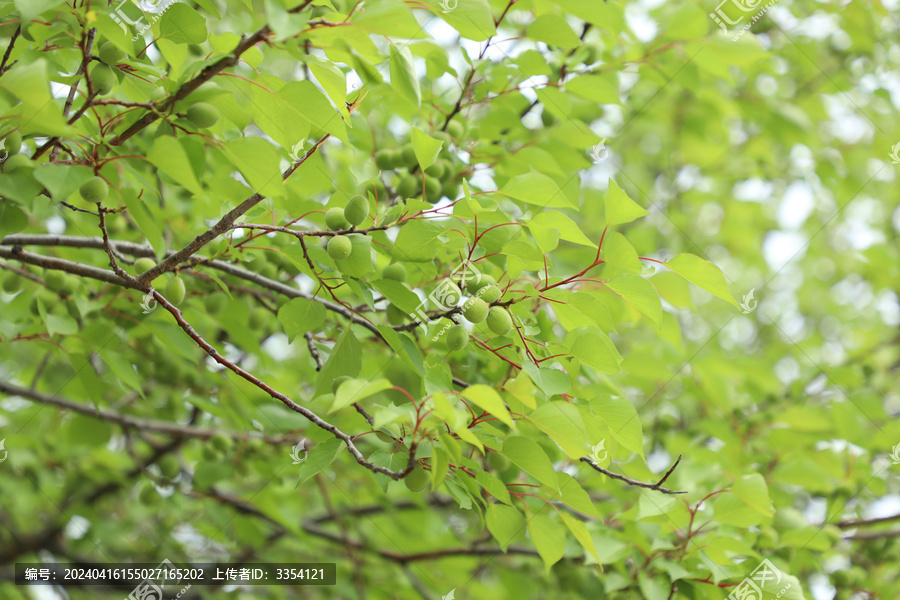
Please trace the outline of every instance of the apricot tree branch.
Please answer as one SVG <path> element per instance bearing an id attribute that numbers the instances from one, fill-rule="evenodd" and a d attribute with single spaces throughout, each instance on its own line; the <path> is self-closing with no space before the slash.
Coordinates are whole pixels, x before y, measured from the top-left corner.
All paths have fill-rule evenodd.
<path id="1" fill-rule="evenodd" d="M 587 456 L 582 456 L 579 461 L 585 462 L 597 471 L 615 479 L 622 481 L 628 484 L 648 489 L 659 491 L 664 494 L 684 494 L 688 492 L 684 491 L 677 491 L 662 487 L 660 486 L 668 477 L 677 465 L 681 458 L 680 456 L 662 479 L 658 483 L 654 484 L 638 481 L 622 475 L 615 473 L 597 465 L 592 459 Z"/>

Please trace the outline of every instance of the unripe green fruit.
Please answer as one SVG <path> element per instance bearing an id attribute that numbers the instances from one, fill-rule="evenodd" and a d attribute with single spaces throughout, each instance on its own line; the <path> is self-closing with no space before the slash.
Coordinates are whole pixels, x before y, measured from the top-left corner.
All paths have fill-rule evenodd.
<path id="1" fill-rule="evenodd" d="M 443 142 L 442 150 L 447 150 L 452 142 L 452 136 L 445 131 L 437 131 L 433 133 L 430 136 Z"/>
<path id="2" fill-rule="evenodd" d="M 377 167 L 382 170 L 388 170 L 393 168 L 394 164 L 394 157 L 390 149 L 382 149 L 375 153 L 375 162 Z"/>
<path id="3" fill-rule="evenodd" d="M 147 257 L 143 257 L 137 259 L 134 264 L 135 272 L 139 275 L 143 273 L 156 266 L 156 262 L 151 258 Z"/>
<path id="4" fill-rule="evenodd" d="M 392 169 L 402 168 L 405 165 L 403 155 L 401 149 L 398 148 L 389 150 L 389 155 L 390 164 Z"/>
<path id="5" fill-rule="evenodd" d="M 152 505 L 156 503 L 160 496 L 152 485 L 148 485 L 143 487 L 139 493 L 139 497 L 138 498 L 141 504 L 148 506 Z"/>
<path id="6" fill-rule="evenodd" d="M 481 288 L 477 293 L 478 297 L 488 303 L 492 303 L 496 301 L 500 298 L 502 294 L 501 290 L 497 287 L 493 285 L 488 285 Z"/>
<path id="7" fill-rule="evenodd" d="M 22 143 L 22 137 L 17 131 L 13 131 L 6 136 L 4 140 L 5 152 L 6 150 L 8 157 L 9 156 L 19 153 Z"/>
<path id="8" fill-rule="evenodd" d="M 219 118 L 219 112 L 216 107 L 208 103 L 203 102 L 199 102 L 190 106 L 187 111 L 187 118 L 195 125 L 199 128 L 207 128 L 215 124 Z"/>
<path id="9" fill-rule="evenodd" d="M 334 237 L 327 243 L 327 251 L 330 257 L 335 260 L 343 260 L 350 256 L 352 249 L 352 241 L 346 236 L 339 235 Z"/>
<path id="10" fill-rule="evenodd" d="M 166 454 L 161 457 L 157 463 L 162 475 L 168 479 L 174 479 L 180 474 L 180 465 L 176 457 L 171 454 Z"/>
<path id="11" fill-rule="evenodd" d="M 481 274 L 480 278 L 473 277 L 467 280 L 466 285 L 467 291 L 471 294 L 476 294 L 479 289 L 488 285 L 495 285 L 496 281 L 491 275 Z"/>
<path id="12" fill-rule="evenodd" d="M 61 291 L 65 282 L 65 273 L 57 270 L 48 270 L 45 275 L 45 282 L 48 288 L 55 291 Z"/>
<path id="13" fill-rule="evenodd" d="M 203 446 L 202 451 L 203 458 L 209 461 L 219 461 L 222 457 L 222 452 L 208 443 Z"/>
<path id="14" fill-rule="evenodd" d="M 261 266 L 259 270 L 259 274 L 269 279 L 277 279 L 278 275 L 278 267 L 271 263 L 266 263 Z"/>
<path id="15" fill-rule="evenodd" d="M 446 343 L 448 348 L 453 351 L 457 351 L 460 350 L 466 346 L 469 340 L 469 334 L 463 325 L 455 325 L 448 330 L 446 336 Z"/>
<path id="16" fill-rule="evenodd" d="M 250 312 L 249 319 L 249 326 L 253 329 L 259 329 L 265 325 L 269 317 L 269 311 L 262 307 L 256 307 Z"/>
<path id="17" fill-rule="evenodd" d="M 61 292 L 62 290 L 66 295 L 70 296 L 77 292 L 80 287 L 81 283 L 79 278 L 73 275 L 69 274 L 65 274 L 64 282 L 62 288 Z"/>
<path id="18" fill-rule="evenodd" d="M 221 433 L 216 433 L 218 434 L 213 435 L 209 440 L 212 446 L 223 452 L 229 451 L 232 447 L 233 442 L 231 438 Z"/>
<path id="19" fill-rule="evenodd" d="M 387 318 L 389 322 L 393 325 L 400 325 L 404 323 L 408 317 L 407 313 L 403 312 L 403 311 L 392 304 L 387 306 L 386 312 Z"/>
<path id="20" fill-rule="evenodd" d="M 541 115 L 542 124 L 546 127 L 549 127 L 557 123 L 557 118 L 548 111 L 544 109 Z"/>
<path id="21" fill-rule="evenodd" d="M 418 179 L 412 175 L 404 175 L 397 184 L 396 191 L 403 199 L 417 197 L 420 190 L 420 184 Z"/>
<path id="22" fill-rule="evenodd" d="M 509 467 L 511 463 L 508 458 L 498 452 L 490 452 L 487 457 L 488 466 L 495 472 L 500 472 L 504 471 Z"/>
<path id="23" fill-rule="evenodd" d="M 438 178 L 427 175 L 424 178 L 425 197 L 428 202 L 434 204 L 440 200 L 442 187 L 441 182 Z"/>
<path id="24" fill-rule="evenodd" d="M 479 323 L 483 321 L 488 317 L 489 311 L 488 304 L 479 298 L 472 298 L 467 302 L 462 314 L 470 323 Z"/>
<path id="25" fill-rule="evenodd" d="M 335 231 L 349 229 L 350 225 L 345 216 L 345 209 L 340 207 L 332 207 L 327 210 L 325 217 L 326 226 L 331 230 Z"/>
<path id="26" fill-rule="evenodd" d="M 416 166 L 418 163 L 418 161 L 412 144 L 405 144 L 401 149 L 401 154 L 402 164 L 411 168 Z"/>
<path id="27" fill-rule="evenodd" d="M 455 200 L 459 194 L 460 186 L 458 182 L 451 180 L 445 180 L 443 184 L 441 194 L 445 196 L 451 200 Z"/>
<path id="28" fill-rule="evenodd" d="M 224 295 L 211 293 L 205 298 L 204 305 L 208 313 L 214 315 L 222 311 L 227 303 L 227 299 Z"/>
<path id="29" fill-rule="evenodd" d="M 22 154 L 9 156 L 7 160 L 1 164 L 5 172 L 11 172 L 18 169 L 33 168 L 34 166 L 33 162 L 26 156 Z"/>
<path id="30" fill-rule="evenodd" d="M 106 198 L 108 194 L 108 187 L 105 181 L 99 177 L 95 176 L 80 186 L 79 192 L 84 199 L 89 202 L 99 202 Z"/>
<path id="31" fill-rule="evenodd" d="M 455 120 L 451 120 L 447 125 L 446 130 L 453 138 L 459 138 L 463 136 L 465 132 L 465 126 L 460 122 Z"/>
<path id="32" fill-rule="evenodd" d="M 334 379 L 331 388 L 333 394 L 336 394 L 341 384 L 345 381 L 352 379 L 350 376 L 343 375 Z"/>
<path id="33" fill-rule="evenodd" d="M 487 319 L 487 325 L 496 335 L 504 335 L 510 331 L 513 325 L 511 316 L 506 309 L 498 306 L 490 307 L 490 310 Z"/>
<path id="34" fill-rule="evenodd" d="M 119 63 L 124 58 L 124 54 L 114 43 L 107 41 L 101 45 L 98 54 L 99 57 L 102 62 L 108 65 L 113 65 Z"/>
<path id="35" fill-rule="evenodd" d="M 400 263 L 393 263 L 384 268 L 382 276 L 385 279 L 397 281 L 401 282 L 405 282 L 407 275 L 405 267 Z"/>
<path id="36" fill-rule="evenodd" d="M 184 300 L 186 293 L 186 288 L 183 280 L 176 276 L 168 281 L 165 290 L 165 296 L 168 301 L 175 305 L 181 304 Z"/>
<path id="37" fill-rule="evenodd" d="M 442 179 L 445 175 L 447 171 L 447 164 L 443 161 L 439 160 L 433 164 L 425 170 L 426 174 L 437 178 Z"/>
<path id="38" fill-rule="evenodd" d="M 94 89 L 98 95 L 106 95 L 111 91 L 115 82 L 115 75 L 111 67 L 103 63 L 99 63 L 91 69 L 90 74 L 92 84 Z"/>
<path id="39" fill-rule="evenodd" d="M 355 226 L 361 224 L 368 217 L 369 207 L 367 199 L 361 195 L 357 195 L 350 199 L 344 209 L 344 215 L 346 219 L 350 224 Z"/>
<path id="40" fill-rule="evenodd" d="M 428 483 L 429 479 L 428 473 L 420 467 L 417 467 L 412 471 L 403 479 L 406 486 L 410 491 L 417 492 L 423 490 Z"/>
<path id="41" fill-rule="evenodd" d="M 20 288 L 21 284 L 21 278 L 17 273 L 13 272 L 8 272 L 5 277 L 2 284 L 3 290 L 7 293 L 13 293 L 17 292 Z"/>

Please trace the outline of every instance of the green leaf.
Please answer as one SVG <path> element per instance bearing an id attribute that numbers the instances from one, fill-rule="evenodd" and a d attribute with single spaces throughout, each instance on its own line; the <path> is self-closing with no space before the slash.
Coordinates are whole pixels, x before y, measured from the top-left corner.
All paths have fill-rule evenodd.
<path id="1" fill-rule="evenodd" d="M 70 129 L 62 115 L 61 107 L 54 99 L 51 92 L 47 61 L 42 58 L 36 60 L 18 61 L 0 79 L 0 87 L 21 100 L 21 104 L 14 108 L 21 124 L 19 131 L 21 135 L 34 134 L 45 136 L 70 136 Z"/>
<path id="2" fill-rule="evenodd" d="M 661 325 L 662 313 L 661 302 L 657 292 L 650 282 L 636 274 L 625 274 L 617 275 L 603 284 L 621 298 L 628 304 L 647 316 L 659 329 Z"/>
<path id="3" fill-rule="evenodd" d="M 329 466 L 337 457 L 344 445 L 344 444 L 339 438 L 331 438 L 313 447 L 308 453 L 305 461 L 300 465 L 297 483 L 295 487 L 299 488 L 303 484 L 309 479 Z"/>
<path id="4" fill-rule="evenodd" d="M 334 412 L 385 390 L 391 389 L 392 385 L 390 381 L 383 378 L 371 381 L 367 381 L 363 379 L 353 379 L 342 382 L 338 389 L 334 400 L 328 412 Z"/>
<path id="5" fill-rule="evenodd" d="M 408 262 L 432 262 L 442 244 L 438 238 L 444 231 L 443 227 L 429 220 L 414 220 L 408 223 L 404 224 L 397 237 L 394 246 L 395 257 Z"/>
<path id="6" fill-rule="evenodd" d="M 411 53 L 407 47 L 403 47 L 399 49 L 391 43 L 390 50 L 390 68 L 391 84 L 393 88 L 413 102 L 417 106 L 421 106 L 421 92 L 418 78 L 415 69 Z"/>
<path id="7" fill-rule="evenodd" d="M 36 180 L 46 187 L 55 201 L 63 201 L 78 190 L 81 185 L 93 177 L 93 170 L 88 167 L 77 165 L 68 165 L 50 164 L 37 169 L 33 173 Z"/>
<path id="8" fill-rule="evenodd" d="M 683 253 L 666 262 L 665 266 L 688 281 L 739 308 L 738 304 L 729 292 L 725 278 L 719 268 L 695 255 Z"/>
<path id="9" fill-rule="evenodd" d="M 271 197 L 281 197 L 286 193 L 282 180 L 282 174 L 279 168 L 280 158 L 273 146 L 262 139 L 255 138 L 239 138 L 226 143 L 221 148 L 223 153 L 233 165 L 237 168 L 253 190 L 261 195 Z"/>
<path id="10" fill-rule="evenodd" d="M 438 15 L 465 38 L 478 42 L 484 41 L 496 34 L 494 18 L 487 0 L 458 0 L 458 2 L 448 2 L 444 4 L 450 6 L 457 5 L 451 10 L 444 10 L 438 0 L 429 0 L 429 4 L 433 7 Z"/>
<path id="11" fill-rule="evenodd" d="M 542 211 L 535 215 L 528 224 L 530 228 L 533 225 L 539 225 L 549 229 L 553 229 L 557 230 L 561 239 L 578 244 L 596 248 L 596 244 L 594 243 L 582 232 L 577 223 L 560 211 L 551 210 L 549 211 Z"/>
<path id="12" fill-rule="evenodd" d="M 525 417 L 532 422 L 558 444 L 570 459 L 577 460 L 581 457 L 590 453 L 591 444 L 588 438 L 583 424 L 581 415 L 573 404 L 562 401 L 552 401 L 542 405 L 542 406 Z"/>
<path id="13" fill-rule="evenodd" d="M 536 19 L 527 27 L 527 36 L 532 39 L 543 42 L 549 45 L 557 46 L 561 48 L 574 48 L 580 45 L 580 41 L 578 37 L 568 24 L 562 15 L 554 14 L 543 14 Z"/>
<path id="14" fill-rule="evenodd" d="M 424 171 L 435 163 L 442 146 L 443 142 L 432 137 L 417 128 L 413 128 L 410 132 L 410 137 L 420 169 Z"/>
<path id="15" fill-rule="evenodd" d="M 253 120 L 260 129 L 274 140 L 283 148 L 290 151 L 299 143 L 306 139 L 310 133 L 310 122 L 291 101 L 291 88 L 289 83 L 276 93 L 256 86 L 252 87 L 252 110 Z"/>
<path id="16" fill-rule="evenodd" d="M 177 44 L 199 44 L 206 41 L 208 34 L 204 17 L 185 3 L 179 2 L 168 5 L 165 10 L 159 22 L 160 37 Z"/>
<path id="17" fill-rule="evenodd" d="M 419 297 L 401 282 L 390 280 L 378 279 L 369 283 L 388 300 L 392 304 L 407 314 L 414 313 L 421 303 Z"/>
<path id="18" fill-rule="evenodd" d="M 593 539 L 584 523 L 566 512 L 563 511 L 559 513 L 563 522 L 581 546 L 593 557 L 597 564 L 602 564 L 596 550 Z"/>
<path id="19" fill-rule="evenodd" d="M 606 422 L 613 437 L 625 448 L 643 457 L 643 447 L 642 426 L 634 405 L 628 399 L 616 396 L 604 395 L 590 401 L 590 405 L 593 412 L 598 415 Z"/>
<path id="20" fill-rule="evenodd" d="M 427 37 L 424 31 L 424 26 L 420 25 L 405 4 L 401 2 L 382 1 L 370 3 L 364 11 L 357 12 L 355 17 L 351 22 L 353 26 L 361 28 L 368 32 L 403 39 L 417 39 Z"/>
<path id="21" fill-rule="evenodd" d="M 648 215 L 649 212 L 641 207 L 629 197 L 618 185 L 614 180 L 610 179 L 609 187 L 604 196 L 605 218 L 606 226 L 609 227 L 622 224 L 629 223 L 638 218 Z"/>
<path id="22" fill-rule="evenodd" d="M 166 249 L 165 240 L 162 231 L 159 226 L 159 223 L 143 198 L 138 197 L 138 191 L 132 188 L 122 189 L 121 196 L 122 200 L 127 209 L 130 216 L 135 222 L 143 235 L 147 238 L 155 253 L 158 257 L 163 255 Z"/>
<path id="23" fill-rule="evenodd" d="M 279 102 L 285 102 L 296 109 L 296 113 L 310 124 L 311 135 L 320 137 L 327 133 L 345 142 L 348 142 L 348 134 L 340 112 L 334 109 L 328 100 L 310 80 L 294 81 L 288 83 L 278 91 Z"/>
<path id="24" fill-rule="evenodd" d="M 545 175 L 535 172 L 514 177 L 501 188 L 498 193 L 519 201 L 540 206 L 544 208 L 573 208 L 572 204 L 554 181 Z"/>
<path id="25" fill-rule="evenodd" d="M 0 200 L 0 242 L 7 235 L 19 232 L 25 229 L 28 225 L 28 218 L 21 208 L 12 202 L 7 200 Z"/>
<path id="26" fill-rule="evenodd" d="M 85 415 L 77 414 L 70 417 L 65 425 L 64 432 L 66 441 L 74 445 L 101 446 L 108 443 L 112 435 L 112 426 L 107 422 L 89 417 Z"/>
<path id="27" fill-rule="evenodd" d="M 362 351 L 359 343 L 351 329 L 346 328 L 322 368 L 316 382 L 316 395 L 331 392 L 331 387 L 334 379 L 342 375 L 357 377 L 361 369 Z"/>
<path id="28" fill-rule="evenodd" d="M 536 442 L 521 436 L 511 436 L 504 441 L 502 452 L 512 463 L 534 478 L 552 489 L 557 489 L 558 480 L 552 464 L 543 449 Z"/>
<path id="29" fill-rule="evenodd" d="M 348 117 L 350 117 L 346 107 L 347 88 L 345 75 L 343 71 L 329 61 L 321 59 L 312 55 L 307 55 L 305 59 L 309 67 L 316 79 L 341 113 Z"/>
<path id="30" fill-rule="evenodd" d="M 622 271 L 637 274 L 641 273 L 643 269 L 643 265 L 640 261 L 637 253 L 625 237 L 619 232 L 614 231 L 612 232 L 607 232 L 602 248 L 601 257 L 607 265 L 614 268 L 615 272 Z"/>
<path id="31" fill-rule="evenodd" d="M 99 353 L 114 375 L 128 387 L 143 395 L 141 385 L 141 381 L 133 367 L 123 355 L 108 348 L 100 348 Z"/>
<path id="32" fill-rule="evenodd" d="M 551 567 L 564 556 L 566 541 L 566 530 L 564 526 L 542 514 L 535 514 L 528 520 L 527 527 L 529 535 L 544 564 L 546 573 L 549 574 Z"/>
<path id="33" fill-rule="evenodd" d="M 566 82 L 566 89 L 593 102 L 600 104 L 620 104 L 618 93 L 618 82 L 615 73 L 611 73 L 602 75 L 584 75 L 578 76 Z"/>
<path id="34" fill-rule="evenodd" d="M 509 493 L 506 487 L 502 481 L 492 474 L 479 469 L 476 473 L 476 481 L 492 496 L 501 502 L 511 505 L 512 501 Z"/>
<path id="35" fill-rule="evenodd" d="M 154 139 L 152 146 L 147 154 L 147 160 L 157 168 L 193 193 L 198 195 L 202 194 L 202 188 L 196 177 L 187 154 L 184 148 L 175 137 L 167 136 L 159 136 Z"/>
<path id="36" fill-rule="evenodd" d="M 288 336 L 289 341 L 293 342 L 296 337 L 310 331 L 318 329 L 325 323 L 326 310 L 323 304 L 303 298 L 293 298 L 279 309 L 277 316 Z"/>
<path id="37" fill-rule="evenodd" d="M 488 503 L 485 518 L 488 530 L 505 553 L 511 543 L 522 537 L 526 528 L 525 519 L 521 512 L 512 507 L 497 503 Z"/>
<path id="38" fill-rule="evenodd" d="M 496 417 L 502 422 L 515 430 L 516 426 L 498 393 L 492 387 L 482 384 L 475 384 L 464 389 L 462 393 L 462 397 L 472 402 L 485 411 Z"/>
<path id="39" fill-rule="evenodd" d="M 531 380 L 548 396 L 565 393 L 570 390 L 571 384 L 566 374 L 556 369 L 545 367 L 538 367 L 532 362 L 526 361 L 523 365 L 523 369 Z"/>
<path id="40" fill-rule="evenodd" d="M 616 373 L 620 371 L 621 356 L 613 343 L 607 335 L 596 327 L 588 327 L 576 332 L 571 332 L 569 337 L 575 339 L 570 345 L 570 351 L 572 355 L 584 364 L 598 371 L 606 373 Z"/>

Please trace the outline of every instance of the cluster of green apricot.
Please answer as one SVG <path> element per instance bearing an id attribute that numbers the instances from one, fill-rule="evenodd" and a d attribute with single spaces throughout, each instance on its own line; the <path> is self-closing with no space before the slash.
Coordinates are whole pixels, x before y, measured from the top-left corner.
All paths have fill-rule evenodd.
<path id="1" fill-rule="evenodd" d="M 466 289 L 472 295 L 463 305 L 463 315 L 466 320 L 474 324 L 484 322 L 492 332 L 498 335 L 505 335 L 511 330 L 513 325 L 511 316 L 507 310 L 500 306 L 489 306 L 501 298 L 502 292 L 496 285 L 496 280 L 488 275 L 482 275 L 477 279 L 473 279 L 467 282 Z M 465 347 L 469 340 L 468 332 L 463 325 L 456 325 L 447 330 L 446 345 L 451 350 L 456 351 Z"/>
<path id="2" fill-rule="evenodd" d="M 344 207 L 333 207 L 327 210 L 325 217 L 326 226 L 333 231 L 343 231 L 359 225 L 364 222 L 369 215 L 369 202 L 364 196 L 358 195 L 350 198 Z M 352 251 L 352 241 L 348 235 L 335 235 L 327 242 L 327 252 L 332 259 L 340 261 L 349 257 Z"/>
<path id="3" fill-rule="evenodd" d="M 74 275 L 57 270 L 47 270 L 44 275 L 44 282 L 47 287 L 42 287 L 31 294 L 29 309 L 34 316 L 40 316 L 38 301 L 41 301 L 48 313 L 62 315 L 67 313 L 73 318 L 78 319 L 80 314 L 76 305 L 71 300 L 81 287 L 81 279 Z M 22 282 L 26 280 L 17 273 L 10 271 L 3 276 L 2 289 L 7 294 L 16 294 L 22 287 Z M 69 301 L 60 302 L 61 297 Z"/>
<path id="4" fill-rule="evenodd" d="M 209 461 L 219 461 L 223 459 L 231 449 L 234 441 L 229 437 L 221 433 L 217 433 L 212 436 L 204 443 L 202 451 L 203 458 Z"/>
<path id="5" fill-rule="evenodd" d="M 99 61 L 90 71 L 90 78 L 95 92 L 99 95 L 107 95 L 112 89 L 116 80 L 116 75 L 112 68 L 124 59 L 124 54 L 119 47 L 110 41 L 106 41 L 99 47 L 98 54 Z"/>
<path id="6" fill-rule="evenodd" d="M 398 148 L 383 148 L 375 153 L 375 162 L 379 169 L 400 171 L 395 186 L 397 194 L 404 199 L 422 197 L 424 192 L 424 199 L 435 205 L 443 196 L 454 200 L 459 192 L 459 174 L 466 166 L 449 149 L 451 142 L 462 137 L 465 133 L 465 127 L 457 120 L 449 123 L 446 131 L 439 131 L 432 134 L 433 137 L 442 141 L 443 145 L 438 158 L 435 163 L 426 169 L 424 175 L 418 169 L 418 163 L 412 143 L 408 143 Z"/>
<path id="7" fill-rule="evenodd" d="M 168 280 L 165 288 L 164 297 L 170 302 L 175 305 L 179 305 L 183 302 L 186 295 L 186 287 L 184 281 L 177 275 Z M 136 260 L 134 264 L 135 275 L 140 275 L 156 266 L 156 262 L 152 258 L 146 257 L 141 257 Z"/>

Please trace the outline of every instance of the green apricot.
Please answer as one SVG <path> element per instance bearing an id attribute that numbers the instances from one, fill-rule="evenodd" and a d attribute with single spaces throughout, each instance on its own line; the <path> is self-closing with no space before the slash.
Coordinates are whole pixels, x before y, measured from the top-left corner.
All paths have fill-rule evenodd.
<path id="1" fill-rule="evenodd" d="M 446 130 L 449 135 L 454 138 L 459 138 L 463 136 L 465 132 L 465 126 L 460 122 L 455 120 L 451 120 L 447 125 Z"/>
<path id="2" fill-rule="evenodd" d="M 466 286 L 467 291 L 471 294 L 476 294 L 479 289 L 488 285 L 495 285 L 496 281 L 491 275 L 481 274 L 480 277 L 468 279 Z"/>
<path id="3" fill-rule="evenodd" d="M 439 140 L 443 142 L 442 150 L 446 150 L 452 142 L 452 136 L 445 131 L 437 131 L 431 134 L 432 137 Z"/>
<path id="4" fill-rule="evenodd" d="M 183 280 L 176 276 L 168 281 L 165 290 L 165 296 L 168 301 L 175 305 L 181 304 L 184 300 L 186 293 L 186 288 Z"/>
<path id="5" fill-rule="evenodd" d="M 350 256 L 352 249 L 352 243 L 349 237 L 340 235 L 334 237 L 327 243 L 327 251 L 330 257 L 335 260 L 343 260 Z"/>
<path id="6" fill-rule="evenodd" d="M 498 306 L 490 307 L 490 310 L 487 319 L 487 325 L 496 335 L 504 335 L 512 329 L 512 318 L 506 309 Z"/>
<path id="7" fill-rule="evenodd" d="M 472 298 L 467 302 L 463 311 L 463 316 L 470 322 L 475 323 L 479 323 L 485 320 L 488 316 L 489 312 L 489 308 L 487 303 L 479 298 Z"/>
<path id="8" fill-rule="evenodd" d="M 98 52 L 98 56 L 102 62 L 108 65 L 114 65 L 120 62 L 124 58 L 124 54 L 114 43 L 107 41 L 102 44 Z"/>
<path id="9" fill-rule="evenodd" d="M 64 282 L 61 291 L 63 291 L 66 295 L 71 296 L 80 288 L 81 283 L 79 278 L 73 275 L 69 274 L 65 274 Z"/>
<path id="10" fill-rule="evenodd" d="M 419 180 L 414 175 L 407 174 L 402 177 L 398 183 L 396 189 L 397 192 L 403 199 L 417 197 L 421 188 Z"/>
<path id="11" fill-rule="evenodd" d="M 267 262 L 261 266 L 259 270 L 259 274 L 269 279 L 276 279 L 278 276 L 278 268 L 275 264 Z"/>
<path id="12" fill-rule="evenodd" d="M 457 351 L 460 350 L 466 346 L 469 340 L 469 334 L 465 327 L 461 325 L 455 325 L 448 330 L 446 336 L 446 344 L 449 349 L 453 351 Z"/>
<path id="13" fill-rule="evenodd" d="M 500 472 L 504 471 L 509 467 L 511 463 L 508 458 L 498 452 L 490 452 L 487 457 L 488 466 L 495 472 Z"/>
<path id="14" fill-rule="evenodd" d="M 447 164 L 443 161 L 439 160 L 426 169 L 425 172 L 428 175 L 441 179 L 444 177 L 447 171 Z"/>
<path id="15" fill-rule="evenodd" d="M 6 135 L 4 142 L 4 146 L 8 156 L 9 156 L 19 153 L 22 143 L 22 137 L 16 130 Z"/>
<path id="16" fill-rule="evenodd" d="M 99 177 L 95 176 L 80 186 L 79 191 L 83 199 L 89 202 L 99 202 L 106 198 L 108 194 L 108 187 L 105 181 Z"/>
<path id="17" fill-rule="evenodd" d="M 340 207 L 333 207 L 326 210 L 325 220 L 326 226 L 331 230 L 336 231 L 349 229 L 350 225 L 345 216 L 345 209 Z"/>
<path id="18" fill-rule="evenodd" d="M 57 270 L 48 270 L 45 275 L 45 282 L 48 288 L 54 291 L 61 291 L 65 282 L 65 273 Z"/>
<path id="19" fill-rule="evenodd" d="M 441 195 L 446 197 L 451 200 L 455 200 L 459 194 L 460 186 L 458 182 L 449 180 L 445 180 L 442 187 Z"/>
<path id="20" fill-rule="evenodd" d="M 153 486 L 148 484 L 147 486 L 143 487 L 139 493 L 138 499 L 142 505 L 149 506 L 154 505 L 159 498 L 159 495 Z"/>
<path id="21" fill-rule="evenodd" d="M 442 196 L 441 192 L 442 190 L 442 186 L 441 181 L 437 178 L 426 174 L 424 178 L 424 185 L 426 200 L 432 204 L 436 204 Z"/>
<path id="22" fill-rule="evenodd" d="M 103 63 L 99 63 L 91 69 L 90 74 L 92 84 L 94 89 L 98 95 L 106 95 L 111 91 L 115 82 L 115 75 L 111 67 Z"/>
<path id="23" fill-rule="evenodd" d="M 350 224 L 355 226 L 361 224 L 368 217 L 369 211 L 369 207 L 367 199 L 360 195 L 351 197 L 344 209 L 344 215 L 346 219 Z"/>
<path id="24" fill-rule="evenodd" d="M 419 163 L 417 158 L 412 144 L 405 144 L 401 149 L 401 154 L 402 164 L 410 168 L 414 167 Z"/>
<path id="25" fill-rule="evenodd" d="M 410 491 L 417 492 L 423 490 L 427 485 L 430 478 L 427 472 L 420 467 L 416 467 L 403 479 L 406 486 Z"/>
<path id="26" fill-rule="evenodd" d="M 135 272 L 139 275 L 147 271 L 156 266 L 156 262 L 151 258 L 147 257 L 143 257 L 137 259 L 134 264 Z"/>
<path id="27" fill-rule="evenodd" d="M 29 306 L 30 311 L 35 317 L 40 315 L 38 304 L 38 300 L 42 301 L 46 312 L 52 312 L 56 305 L 59 299 L 57 295 L 44 288 L 40 288 L 36 294 L 32 296 Z"/>
<path id="28" fill-rule="evenodd" d="M 334 379 L 331 388 L 333 394 L 336 394 L 341 384 L 345 381 L 352 379 L 350 376 L 343 375 Z"/>
<path id="29" fill-rule="evenodd" d="M 478 290 L 477 295 L 483 300 L 488 303 L 492 303 L 497 301 L 502 295 L 501 290 L 497 287 L 493 285 L 487 285 Z"/>
<path id="30" fill-rule="evenodd" d="M 20 289 L 21 285 L 21 277 L 17 273 L 13 272 L 8 272 L 3 280 L 2 289 L 7 293 L 15 293 Z"/>
<path id="31" fill-rule="evenodd" d="M 386 313 L 389 324 L 390 323 L 393 325 L 400 325 L 404 323 L 408 317 L 408 314 L 403 311 L 392 304 L 387 306 Z"/>
<path id="32" fill-rule="evenodd" d="M 175 479 L 181 471 L 181 468 L 177 457 L 171 454 L 165 454 L 158 460 L 157 464 L 163 476 L 168 479 Z"/>
<path id="33" fill-rule="evenodd" d="M 209 461 L 217 461 L 221 459 L 223 455 L 221 451 L 211 445 L 207 443 L 203 446 L 202 451 L 203 458 Z"/>
<path id="34" fill-rule="evenodd" d="M 407 275 L 405 267 L 400 263 L 393 263 L 384 268 L 382 275 L 383 279 L 392 280 L 405 283 Z"/>
<path id="35" fill-rule="evenodd" d="M 211 294 L 207 295 L 204 301 L 204 305 L 208 313 L 214 315 L 220 313 L 224 308 L 227 303 L 227 298 L 221 294 Z"/>
<path id="36" fill-rule="evenodd" d="M 375 162 L 377 167 L 382 170 L 388 170 L 394 168 L 394 155 L 390 149 L 382 149 L 375 153 Z"/>
<path id="37" fill-rule="evenodd" d="M 4 172 L 11 172 L 18 169 L 33 168 L 35 164 L 28 157 L 22 154 L 9 156 L 6 161 L 2 163 Z"/>
<path id="38" fill-rule="evenodd" d="M 249 326 L 254 330 L 262 328 L 268 320 L 270 314 L 268 310 L 262 307 L 256 307 L 250 312 L 249 319 Z"/>
<path id="39" fill-rule="evenodd" d="M 190 106 L 187 111 L 187 118 L 195 125 L 199 128 L 208 128 L 215 124 L 219 118 L 219 112 L 216 107 L 208 103 L 203 102 L 199 102 Z"/>

